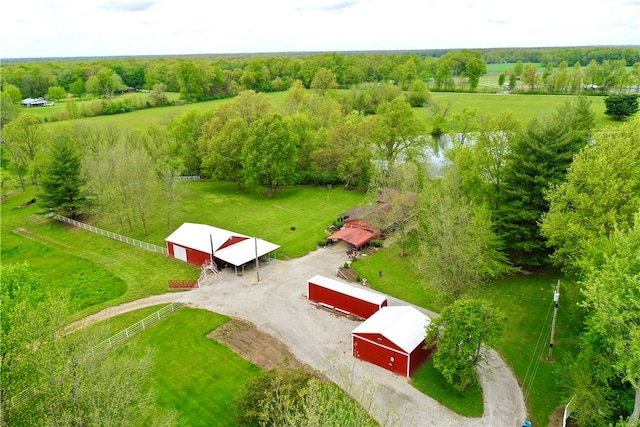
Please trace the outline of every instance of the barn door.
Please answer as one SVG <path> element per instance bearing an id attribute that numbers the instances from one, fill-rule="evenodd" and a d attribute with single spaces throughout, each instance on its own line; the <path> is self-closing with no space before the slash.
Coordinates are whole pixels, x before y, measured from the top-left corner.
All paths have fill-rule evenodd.
<path id="1" fill-rule="evenodd" d="M 186 248 L 179 246 L 178 246 L 174 244 L 173 249 L 174 257 L 177 259 L 187 262 L 187 255 Z"/>

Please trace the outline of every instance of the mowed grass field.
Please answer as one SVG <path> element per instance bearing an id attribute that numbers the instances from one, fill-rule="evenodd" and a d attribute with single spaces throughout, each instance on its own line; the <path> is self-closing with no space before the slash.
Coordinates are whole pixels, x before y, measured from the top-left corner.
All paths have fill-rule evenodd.
<path id="1" fill-rule="evenodd" d="M 206 336 L 210 332 L 228 321 L 228 317 L 204 310 L 188 308 L 181 308 L 150 327 L 138 333 L 120 345 L 128 346 L 141 353 L 151 348 L 154 361 L 152 376 L 154 389 L 157 393 L 157 403 L 162 407 L 177 411 L 182 426 L 234 426 L 234 410 L 232 403 L 241 393 L 245 384 L 259 375 L 262 370 L 245 360 L 227 347 Z M 117 316 L 92 327 L 106 326 L 115 333 L 139 321 L 164 306 L 160 305 L 145 308 Z"/>

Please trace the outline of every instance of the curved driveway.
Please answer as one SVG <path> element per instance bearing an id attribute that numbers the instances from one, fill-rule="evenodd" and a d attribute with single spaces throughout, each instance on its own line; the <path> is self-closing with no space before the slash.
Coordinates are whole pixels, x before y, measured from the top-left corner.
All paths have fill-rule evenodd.
<path id="1" fill-rule="evenodd" d="M 319 249 L 303 257 L 286 261 L 276 261 L 260 266 L 260 281 L 257 282 L 255 269 L 249 269 L 243 277 L 236 277 L 232 271 L 225 270 L 199 289 L 179 294 L 174 293 L 151 297 L 105 310 L 112 315 L 149 305 L 173 301 L 185 297 L 192 306 L 247 320 L 286 344 L 301 361 L 324 373 L 358 400 L 384 425 L 456 427 L 470 426 L 501 427 L 519 427 L 525 419 L 526 413 L 522 392 L 512 372 L 495 351 L 488 351 L 488 362 L 478 370 L 484 397 L 484 415 L 479 418 L 464 418 L 413 388 L 407 379 L 351 356 L 351 332 L 359 323 L 317 308 L 305 298 L 306 280 L 316 274 L 334 278 L 336 269 L 344 264 L 346 257 L 342 244 L 325 249 Z M 389 305 L 408 305 L 408 303 L 388 297 Z M 108 313 L 101 312 L 87 319 L 103 316 Z M 435 314 L 416 307 L 430 316 Z"/>

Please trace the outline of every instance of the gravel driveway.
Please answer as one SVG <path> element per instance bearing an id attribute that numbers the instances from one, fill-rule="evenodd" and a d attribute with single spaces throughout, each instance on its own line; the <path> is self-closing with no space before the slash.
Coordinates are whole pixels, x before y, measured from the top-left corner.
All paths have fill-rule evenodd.
<path id="1" fill-rule="evenodd" d="M 306 280 L 317 274 L 335 278 L 337 268 L 347 260 L 343 245 L 334 245 L 328 248 L 319 249 L 303 257 L 285 261 L 277 260 L 259 267 L 260 279 L 258 283 L 255 269 L 249 269 L 244 276 L 236 278 L 232 270 L 225 270 L 201 288 L 181 294 L 167 294 L 148 298 L 108 309 L 85 320 L 110 316 L 144 306 L 174 301 L 184 296 L 192 306 L 247 320 L 284 343 L 303 362 L 324 373 L 360 401 L 383 424 L 414 426 L 457 426 L 519 427 L 525 419 L 526 413 L 522 392 L 512 372 L 495 351 L 488 351 L 489 362 L 478 371 L 484 397 L 484 415 L 479 418 L 465 418 L 460 416 L 413 388 L 405 378 L 351 356 L 351 332 L 359 323 L 317 308 L 306 299 Z M 408 303 L 388 297 L 389 305 L 408 305 Z M 434 314 L 416 307 L 429 315 Z"/>

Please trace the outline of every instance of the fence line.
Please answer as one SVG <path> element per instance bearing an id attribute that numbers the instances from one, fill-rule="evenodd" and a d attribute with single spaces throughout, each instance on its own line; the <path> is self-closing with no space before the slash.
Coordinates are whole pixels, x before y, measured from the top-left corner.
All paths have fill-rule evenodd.
<path id="1" fill-rule="evenodd" d="M 186 181 L 194 181 L 203 179 L 200 177 L 202 176 L 180 176 L 176 177 L 177 180 Z"/>
<path id="2" fill-rule="evenodd" d="M 172 303 L 162 308 L 156 312 L 148 316 L 116 334 L 108 338 L 99 344 L 89 350 L 93 354 L 98 351 L 107 349 L 120 342 L 128 338 L 138 332 L 147 328 L 169 314 L 174 312 L 184 304 L 183 302 L 172 302 Z"/>
<path id="3" fill-rule="evenodd" d="M 94 233 L 125 243 L 142 248 L 143 249 L 157 253 L 160 253 L 164 255 L 168 255 L 167 248 L 135 239 L 102 229 L 78 221 L 56 214 L 51 217 L 59 221 L 64 222 Z"/>

